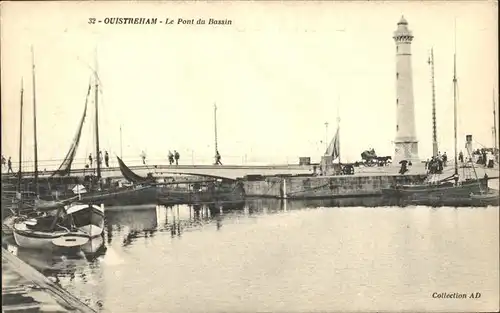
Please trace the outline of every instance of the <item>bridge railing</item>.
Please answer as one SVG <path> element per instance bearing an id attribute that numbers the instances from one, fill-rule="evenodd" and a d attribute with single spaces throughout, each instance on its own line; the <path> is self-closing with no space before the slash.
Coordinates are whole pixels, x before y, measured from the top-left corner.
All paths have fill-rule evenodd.
<path id="1" fill-rule="evenodd" d="M 225 165 L 259 165 L 282 164 L 298 164 L 299 156 L 294 156 L 283 158 L 283 160 L 277 162 L 265 157 L 253 156 L 243 155 L 245 156 L 222 156 L 222 163 Z M 214 158 L 203 156 L 188 155 L 183 157 L 182 154 L 179 160 L 179 165 L 212 165 L 214 162 Z M 60 166 L 64 159 L 53 159 L 51 160 L 38 160 L 38 168 L 41 173 L 45 171 L 49 172 L 54 171 Z M 139 166 L 144 165 L 141 158 L 138 156 L 124 156 L 123 161 L 129 166 Z M 146 158 L 146 165 L 168 165 L 168 157 L 161 158 L 155 157 L 153 158 Z M 72 169 L 82 169 L 89 164 L 88 158 L 75 158 L 72 164 Z M 34 160 L 27 160 L 22 162 L 22 172 L 34 172 Z M 116 157 L 110 157 L 109 162 L 109 167 L 118 167 L 118 163 Z M 19 167 L 19 163 L 15 161 L 12 161 L 12 168 L 14 172 L 17 172 Z M 2 173 L 7 173 L 7 165 L 2 165 Z M 96 168 L 96 161 L 93 160 L 92 168 Z M 105 163 L 103 159 L 102 167 L 105 168 Z"/>

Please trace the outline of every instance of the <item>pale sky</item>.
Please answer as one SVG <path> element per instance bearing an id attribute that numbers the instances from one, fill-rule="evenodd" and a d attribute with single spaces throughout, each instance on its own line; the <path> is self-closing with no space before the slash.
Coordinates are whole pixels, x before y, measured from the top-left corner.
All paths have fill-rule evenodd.
<path id="1" fill-rule="evenodd" d="M 358 2 L 310 2 L 159 3 L 151 2 L 59 2 L 55 3 L 5 2 L 1 4 L 2 154 L 18 161 L 20 82 L 24 76 L 25 97 L 23 161 L 33 160 L 33 124 L 32 119 L 31 44 L 35 48 L 38 149 L 41 167 L 50 167 L 44 160 L 63 159 L 69 148 L 80 120 L 97 47 L 98 70 L 102 85 L 100 97 L 100 149 L 120 155 L 120 125 L 122 125 L 123 157 L 130 162 L 137 162 L 143 149 L 150 159 L 165 159 L 169 150 L 178 149 L 183 163 L 208 163 L 213 161 L 214 147 L 213 103 L 218 105 L 218 143 L 223 162 L 237 164 L 247 155 L 247 162 L 272 163 L 298 162 L 298 156 L 309 156 L 317 162 L 325 150 L 325 122 L 329 122 L 328 141 L 334 136 L 338 110 L 341 118 L 341 153 L 343 161 L 358 161 L 363 150 L 373 147 L 379 155 L 393 155 L 396 119 L 395 45 L 392 35 L 402 14 L 406 18 L 415 37 L 412 45 L 416 125 L 421 159 L 432 154 L 430 69 L 427 63 L 429 49 L 434 46 L 439 150 L 453 154 L 453 84 L 454 23 L 456 19 L 456 40 L 458 87 L 459 149 L 464 147 L 465 134 L 471 133 L 476 141 L 487 146 L 493 146 L 493 89 L 498 95 L 498 16 L 497 1 Z M 89 17 L 132 17 L 230 19 L 233 25 L 88 25 Z M 94 110 L 90 109 L 77 156 L 82 158 L 94 151 L 93 128 Z"/>

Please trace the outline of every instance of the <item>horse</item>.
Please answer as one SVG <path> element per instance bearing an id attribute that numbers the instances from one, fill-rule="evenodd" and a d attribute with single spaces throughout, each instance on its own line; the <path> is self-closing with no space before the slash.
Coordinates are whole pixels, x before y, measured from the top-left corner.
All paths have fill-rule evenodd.
<path id="1" fill-rule="evenodd" d="M 384 166 L 388 165 L 390 159 L 392 162 L 392 157 L 390 156 L 385 156 L 383 157 L 376 157 L 376 159 L 378 162 L 380 166 Z"/>

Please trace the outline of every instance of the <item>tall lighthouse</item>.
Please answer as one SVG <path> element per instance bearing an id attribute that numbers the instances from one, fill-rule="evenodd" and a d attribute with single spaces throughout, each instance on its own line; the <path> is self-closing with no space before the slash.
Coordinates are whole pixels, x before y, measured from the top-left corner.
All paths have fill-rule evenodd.
<path id="1" fill-rule="evenodd" d="M 396 122 L 395 152 L 394 163 L 397 164 L 400 160 L 405 160 L 414 162 L 419 160 L 418 153 L 418 142 L 416 134 L 414 107 L 413 82 L 412 77 L 411 50 L 411 45 L 413 38 L 412 32 L 408 28 L 408 23 L 404 17 L 401 17 L 393 36 L 396 46 L 396 107 L 397 115 Z"/>

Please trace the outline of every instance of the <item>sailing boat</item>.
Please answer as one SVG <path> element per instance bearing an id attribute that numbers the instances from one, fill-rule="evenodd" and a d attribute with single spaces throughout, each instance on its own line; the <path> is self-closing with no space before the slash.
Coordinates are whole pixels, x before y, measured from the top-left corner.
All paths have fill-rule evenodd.
<path id="1" fill-rule="evenodd" d="M 436 182 L 428 182 L 424 184 L 396 186 L 392 188 L 387 188 L 382 191 L 387 195 L 401 197 L 403 202 L 408 202 L 413 204 L 432 205 L 474 205 L 473 200 L 470 195 L 479 193 L 483 190 L 488 190 L 488 178 L 478 179 L 476 174 L 476 179 L 467 179 L 459 181 L 457 150 L 457 99 L 456 56 L 454 54 L 454 72 L 453 76 L 454 98 L 454 140 L 455 144 L 454 153 L 454 174 L 451 176 Z"/>
<path id="2" fill-rule="evenodd" d="M 104 227 L 104 207 L 90 204 L 73 204 L 57 209 L 56 213 L 47 212 L 43 215 L 35 218 L 18 220 L 13 226 L 14 238 L 18 246 L 31 249 L 45 249 L 52 250 L 60 248 L 65 248 L 80 247 L 86 244 L 90 240 L 102 235 Z"/>
<path id="3" fill-rule="evenodd" d="M 33 107 L 34 153 L 34 187 L 34 191 L 22 191 L 23 187 L 22 170 L 21 166 L 22 162 L 22 147 L 23 141 L 22 137 L 23 119 L 23 95 L 24 89 L 22 89 L 20 115 L 20 138 L 19 159 L 20 161 L 17 192 L 19 200 L 17 204 L 19 205 L 19 209 L 38 210 L 50 210 L 65 205 L 69 201 L 73 200 L 75 198 L 68 199 L 64 202 L 58 201 L 49 201 L 39 198 L 40 194 L 38 163 L 38 153 L 37 130 L 36 96 L 35 64 L 34 59 L 34 50 L 31 46 L 32 60 L 32 95 Z"/>
<path id="4" fill-rule="evenodd" d="M 55 203 L 66 203 L 78 197 L 82 201 L 86 202 L 101 203 L 105 205 L 116 205 L 139 204 L 144 203 L 144 199 L 149 199 L 151 187 L 131 188 L 122 188 L 103 183 L 102 178 L 99 141 L 100 137 L 99 132 L 99 79 L 97 73 L 97 69 L 94 72 L 94 89 L 91 82 L 89 84 L 86 96 L 84 110 L 75 135 L 69 150 L 60 166 L 51 176 L 52 180 L 63 178 L 70 178 L 71 167 L 73 162 L 79 145 L 83 127 L 86 119 L 88 104 L 92 90 L 94 94 L 95 145 L 96 165 L 96 170 L 95 175 L 92 174 L 85 177 L 86 185 L 81 188 L 80 177 L 76 178 L 74 183 L 75 187 L 70 189 L 68 188 L 67 184 L 63 184 L 65 188 L 60 194 L 56 193 L 57 200 Z M 50 199 L 53 195 L 44 195 L 44 199 Z M 142 192 L 147 192 L 146 196 Z"/>
<path id="5" fill-rule="evenodd" d="M 202 179 L 187 178 L 182 180 L 176 180 L 169 182 L 156 182 L 156 180 L 151 174 L 144 178 L 135 173 L 125 164 L 121 158 L 117 157 L 121 173 L 127 180 L 133 184 L 138 185 L 137 190 L 142 190 L 141 196 L 143 203 L 159 202 L 164 205 L 179 204 L 202 203 L 225 202 L 240 202 L 245 200 L 245 191 L 241 182 L 236 180 L 218 176 L 210 175 L 203 175 L 191 173 L 177 173 L 177 174 L 189 176 L 198 176 Z M 218 149 L 217 132 L 217 107 L 214 103 L 214 122 L 215 156 L 215 165 L 221 165 Z"/>
<path id="6" fill-rule="evenodd" d="M 245 193 L 242 182 L 218 176 L 189 173 L 176 173 L 182 175 L 200 177 L 200 179 L 191 178 L 187 178 L 180 180 L 175 180 L 168 182 L 157 182 L 153 176 L 143 177 L 135 173 L 125 164 L 121 158 L 117 157 L 121 173 L 128 181 L 137 186 L 135 190 L 141 190 L 142 203 L 149 203 L 158 202 L 164 205 L 177 204 L 224 202 L 235 202 L 244 201 Z"/>
<path id="7" fill-rule="evenodd" d="M 498 191 L 491 188 L 484 189 L 480 188 L 480 193 L 470 193 L 470 199 L 478 201 L 483 204 L 499 205 L 500 196 Z M 493 130 L 494 144 L 494 157 L 498 153 L 497 150 L 496 124 L 496 109 L 494 95 L 493 97 L 493 111 L 494 121 L 492 132 Z M 466 149 L 468 153 L 470 159 L 472 159 L 472 146 L 469 140 L 466 145 Z M 477 179 L 477 174 L 474 167 L 474 162 L 471 162 L 475 174 Z M 486 165 L 486 159 L 485 162 Z"/>

